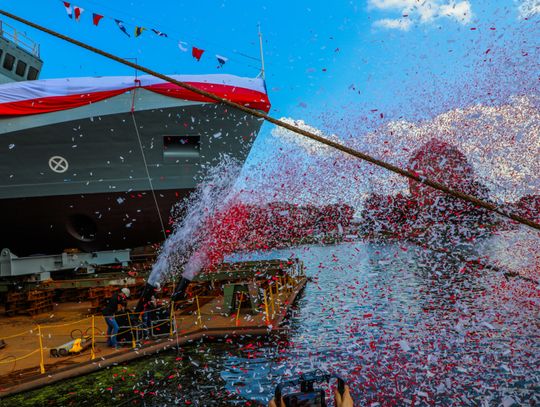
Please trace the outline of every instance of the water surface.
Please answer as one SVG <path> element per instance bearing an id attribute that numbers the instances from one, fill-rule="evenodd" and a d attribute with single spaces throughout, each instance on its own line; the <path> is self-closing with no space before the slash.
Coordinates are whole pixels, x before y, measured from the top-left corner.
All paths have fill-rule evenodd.
<path id="1" fill-rule="evenodd" d="M 177 352 L 164 354 L 96 374 L 92 386 L 98 386 L 100 400 L 105 404 L 131 400 L 150 405 L 251 405 L 266 404 L 278 381 L 316 368 L 342 375 L 351 385 L 357 405 L 528 405 L 540 401 L 539 387 L 540 343 L 538 287 L 522 280 L 506 279 L 496 272 L 480 269 L 466 261 L 484 253 L 476 253 L 468 246 L 459 248 L 459 257 L 428 251 L 409 244 L 356 242 L 332 246 L 309 246 L 259 255 L 241 256 L 237 258 L 300 256 L 305 263 L 308 275 L 312 278 L 290 315 L 287 335 L 255 339 L 226 339 L 217 343 L 195 343 Z M 89 405 L 91 401 L 82 397 L 93 376 L 70 382 L 71 395 L 67 396 L 63 387 L 64 404 Z M 494 239 L 483 246 L 493 251 Z"/>

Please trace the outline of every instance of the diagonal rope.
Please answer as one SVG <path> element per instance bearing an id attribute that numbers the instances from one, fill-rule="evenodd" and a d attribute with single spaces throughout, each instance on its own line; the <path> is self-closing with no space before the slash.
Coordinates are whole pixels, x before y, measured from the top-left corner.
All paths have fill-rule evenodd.
<path id="1" fill-rule="evenodd" d="M 164 224 L 158 203 L 152 179 L 150 175 L 146 158 L 137 123 L 135 117 L 135 112 L 136 111 L 132 110 L 131 115 L 133 123 L 137 137 L 139 147 L 143 161 L 146 173 L 147 178 L 151 191 L 156 211 L 159 219 L 162 232 L 165 240 L 167 239 L 167 236 L 165 230 Z M 132 91 L 135 92 L 135 90 Z"/>
<path id="2" fill-rule="evenodd" d="M 216 102 L 224 104 L 293 132 L 316 141 L 400 175 L 431 187 L 452 196 L 469 202 L 478 207 L 497 213 L 506 218 L 540 231 L 540 224 L 518 215 L 511 213 L 496 205 L 460 191 L 451 188 L 441 183 L 422 177 L 415 173 L 401 168 L 336 142 L 327 139 L 316 134 L 272 117 L 265 113 L 236 103 L 203 90 L 184 82 L 175 79 L 135 63 L 126 60 L 92 46 L 59 33 L 0 9 L 0 14 L 13 19 L 36 29 L 110 59 L 191 91 Z"/>

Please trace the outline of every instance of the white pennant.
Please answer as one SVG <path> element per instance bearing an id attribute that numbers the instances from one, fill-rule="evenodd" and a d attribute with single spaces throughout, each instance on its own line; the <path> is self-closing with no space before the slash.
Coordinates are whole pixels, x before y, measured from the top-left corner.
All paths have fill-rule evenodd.
<path id="1" fill-rule="evenodd" d="M 73 13 L 71 4 L 68 2 L 64 2 L 64 6 L 67 14 L 69 18 L 72 18 L 72 15 Z"/>
<path id="2" fill-rule="evenodd" d="M 184 52 L 187 52 L 188 48 L 187 50 L 187 45 L 189 45 L 185 42 L 181 41 L 179 41 L 178 44 L 179 49 Z"/>

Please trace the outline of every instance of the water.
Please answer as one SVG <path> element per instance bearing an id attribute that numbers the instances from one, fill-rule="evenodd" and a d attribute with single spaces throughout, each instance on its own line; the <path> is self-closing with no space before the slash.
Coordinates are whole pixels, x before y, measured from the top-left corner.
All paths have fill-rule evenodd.
<path id="1" fill-rule="evenodd" d="M 338 373 L 349 382 L 357 405 L 497 405 L 529 404 L 540 401 L 538 368 L 540 364 L 539 291 L 535 284 L 513 279 L 507 281 L 496 272 L 479 270 L 449 256 L 431 252 L 407 244 L 358 242 L 331 246 L 309 246 L 264 254 L 238 257 L 286 257 L 294 255 L 302 258 L 313 281 L 309 283 L 290 315 L 287 334 L 257 339 L 228 339 L 215 343 L 195 343 L 176 352 L 145 359 L 105 373 L 98 385 L 102 404 L 113 404 L 133 397 L 147 405 L 191 404 L 204 406 L 219 405 L 265 405 L 279 380 L 315 369 Z M 88 379 L 81 378 L 70 383 L 70 389 L 83 389 L 76 384 Z M 460 255 L 471 258 L 484 254 L 460 251 Z M 499 243 L 494 239 L 483 245 L 491 250 Z M 77 399 L 79 405 L 88 404 L 86 400 Z"/>
<path id="2" fill-rule="evenodd" d="M 504 401 L 525 401 L 538 396 L 539 375 L 534 367 L 539 366 L 538 287 L 516 282 L 507 282 L 492 272 L 478 272 L 449 257 L 402 244 L 371 244 L 358 243 L 329 247 L 308 247 L 294 253 L 303 257 L 315 282 L 309 285 L 292 318 L 289 340 L 282 348 L 274 347 L 272 362 L 262 362 L 239 357 L 233 358 L 235 366 L 259 373 L 255 382 L 246 387 L 240 387 L 240 393 L 249 399 L 265 400 L 272 386 L 263 376 L 272 371 L 272 379 L 318 368 L 338 373 L 349 379 L 359 406 L 377 402 L 386 405 L 409 403 L 415 399 L 421 403 L 492 404 Z M 229 371 L 222 375 L 230 391 L 235 390 Z"/>

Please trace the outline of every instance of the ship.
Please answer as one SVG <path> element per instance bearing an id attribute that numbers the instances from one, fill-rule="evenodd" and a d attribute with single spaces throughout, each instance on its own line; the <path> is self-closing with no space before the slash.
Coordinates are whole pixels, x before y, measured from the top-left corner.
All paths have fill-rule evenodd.
<path id="1" fill-rule="evenodd" d="M 173 226 L 172 215 L 175 205 L 194 190 L 202 167 L 213 165 L 225 155 L 244 163 L 261 126 L 262 120 L 152 76 L 125 76 L 40 79 L 43 62 L 40 58 L 38 45 L 4 23 L 0 31 L 0 248 L 6 248 L 19 256 L 60 253 L 67 248 L 88 251 L 134 248 L 162 242 Z M 257 110 L 268 112 L 270 107 L 264 77 L 248 78 L 224 74 L 203 75 L 170 75 L 175 79 Z"/>

